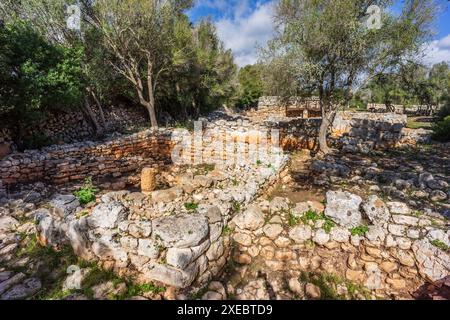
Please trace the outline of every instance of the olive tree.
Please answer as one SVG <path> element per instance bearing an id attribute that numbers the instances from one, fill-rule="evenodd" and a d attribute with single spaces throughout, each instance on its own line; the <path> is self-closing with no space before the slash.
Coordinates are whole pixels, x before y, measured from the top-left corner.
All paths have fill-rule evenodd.
<path id="1" fill-rule="evenodd" d="M 317 93 L 320 98 L 322 117 L 318 140 L 320 153 L 325 154 L 331 152 L 326 139 L 328 130 L 340 105 L 347 105 L 353 93 L 362 83 L 387 70 L 398 67 L 404 57 L 409 56 L 420 50 L 422 44 L 429 39 L 432 22 L 434 18 L 436 7 L 433 0 L 404 0 L 400 14 L 394 14 L 390 7 L 394 1 L 384 0 L 279 0 L 276 5 L 274 18 L 277 28 L 275 37 L 262 52 L 262 58 L 271 74 L 265 79 L 275 79 L 269 85 L 280 94 L 290 95 L 294 93 Z M 377 19 L 379 13 L 379 22 L 367 19 Z M 374 16 L 367 15 L 374 10 Z"/>
<path id="2" fill-rule="evenodd" d="M 174 30 L 175 22 L 184 9 L 190 6 L 191 2 L 184 0 L 173 1 L 157 0 L 96 0 L 90 16 L 90 23 L 101 32 L 103 44 L 110 54 L 108 61 L 114 69 L 131 83 L 141 105 L 147 109 L 153 129 L 158 127 L 155 105 L 155 94 L 158 88 L 160 78 L 162 74 L 170 69 L 173 56 L 174 40 Z"/>

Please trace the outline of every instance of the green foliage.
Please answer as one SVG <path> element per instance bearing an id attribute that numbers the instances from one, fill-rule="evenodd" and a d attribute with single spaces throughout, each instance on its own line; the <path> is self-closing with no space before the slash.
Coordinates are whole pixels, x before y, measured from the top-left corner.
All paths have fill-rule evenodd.
<path id="1" fill-rule="evenodd" d="M 307 283 L 311 283 L 315 285 L 320 288 L 321 296 L 320 300 L 342 300 L 349 299 L 353 300 L 357 298 L 361 295 L 366 299 L 371 299 L 370 291 L 366 288 L 360 285 L 341 278 L 334 274 L 327 273 L 307 272 L 303 271 L 301 274 L 300 279 L 303 282 Z M 347 295 L 338 294 L 337 289 L 338 284 L 347 287 Z"/>
<path id="2" fill-rule="evenodd" d="M 450 116 L 445 117 L 442 121 L 438 121 L 433 127 L 433 131 L 434 131 L 433 137 L 435 140 L 445 142 L 450 141 Z"/>
<path id="3" fill-rule="evenodd" d="M 232 204 L 232 208 L 233 212 L 238 213 L 241 211 L 241 203 L 237 201 L 233 201 Z"/>
<path id="4" fill-rule="evenodd" d="M 195 211 L 197 210 L 199 205 L 197 203 L 191 202 L 189 203 L 185 203 L 184 206 L 188 211 L 193 212 L 191 211 Z"/>
<path id="5" fill-rule="evenodd" d="M 26 127 L 38 122 L 43 119 L 46 113 L 52 110 L 71 110 L 79 107 L 82 99 L 82 88 L 81 63 L 82 49 L 78 47 L 69 48 L 61 45 L 52 44 L 43 37 L 27 22 L 13 20 L 0 29 L 0 82 L 0 114 L 2 119 L 8 119 L 8 123 L 1 123 L 6 126 L 14 124 L 11 128 L 16 134 L 16 141 L 21 148 L 25 147 L 30 148 L 47 144 L 43 136 L 37 137 L 27 137 L 25 144 Z"/>
<path id="6" fill-rule="evenodd" d="M 222 234 L 225 236 L 229 235 L 231 232 L 231 230 L 229 226 L 227 225 L 223 227 Z"/>
<path id="7" fill-rule="evenodd" d="M 298 217 L 291 213 L 289 213 L 288 222 L 289 226 L 293 227 L 301 223 L 301 221 L 302 221 L 300 217 Z"/>
<path id="8" fill-rule="evenodd" d="M 259 65 L 249 65 L 240 69 L 238 75 L 239 85 L 238 95 L 237 99 L 236 106 L 240 108 L 245 108 L 256 107 L 259 99 L 263 94 L 264 87 L 261 73 L 263 68 Z"/>
<path id="9" fill-rule="evenodd" d="M 436 239 L 436 240 L 431 241 L 431 244 L 436 247 L 444 251 L 448 251 L 450 250 L 450 246 L 446 245 L 445 243 L 441 241 Z"/>
<path id="10" fill-rule="evenodd" d="M 349 230 L 350 231 L 352 236 L 357 236 L 355 235 L 362 236 L 368 232 L 369 230 L 368 226 L 364 225 L 362 225 L 357 227 L 356 227 Z"/>
<path id="11" fill-rule="evenodd" d="M 85 205 L 96 200 L 96 196 L 95 195 L 98 191 L 94 186 L 92 182 L 92 178 L 90 177 L 86 179 L 84 184 L 85 185 L 73 194 L 78 198 L 78 199 L 82 205 Z"/>

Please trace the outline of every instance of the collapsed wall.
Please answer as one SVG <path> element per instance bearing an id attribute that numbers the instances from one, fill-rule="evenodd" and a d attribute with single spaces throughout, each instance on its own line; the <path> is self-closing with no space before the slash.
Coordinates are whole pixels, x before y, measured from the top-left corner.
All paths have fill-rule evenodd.
<path id="1" fill-rule="evenodd" d="M 124 191 L 105 194 L 91 212 L 85 213 L 79 206 L 78 200 L 72 196 L 56 195 L 48 204 L 46 209 L 40 209 L 36 214 L 40 244 L 58 246 L 65 244 L 71 245 L 77 255 L 88 261 L 97 261 L 101 267 L 115 272 L 121 276 L 131 277 L 136 281 L 142 283 L 160 282 L 166 285 L 183 288 L 193 285 L 201 286 L 223 271 L 231 249 L 230 237 L 227 225 L 234 215 L 254 200 L 256 196 L 279 179 L 287 163 L 287 156 L 276 157 L 269 165 L 263 164 L 231 165 L 216 165 L 215 169 L 205 174 L 197 174 L 191 170 L 179 175 L 169 189 L 153 191 L 147 194 Z"/>
<path id="2" fill-rule="evenodd" d="M 138 171 L 145 166 L 157 167 L 172 163 L 173 148 L 178 138 L 191 137 L 190 132 L 168 129 L 163 129 L 156 132 L 144 131 L 133 135 L 113 138 L 105 142 L 85 142 L 68 145 L 47 147 L 40 151 L 29 151 L 11 154 L 0 161 L 0 178 L 5 186 L 10 186 L 37 181 L 59 184 L 82 180 L 89 176 L 94 178 L 113 177 Z M 278 117 L 272 117 L 263 121 L 251 118 L 236 116 L 224 118 L 222 113 L 202 120 L 199 140 L 197 133 L 187 140 L 190 146 L 184 145 L 183 150 L 179 157 L 190 163 L 216 163 L 227 159 L 234 163 L 243 155 L 246 160 L 252 151 L 250 145 L 254 146 L 253 152 L 264 151 L 259 156 L 263 158 L 266 150 L 279 147 L 284 150 L 315 149 L 321 119 L 313 119 Z M 342 112 L 337 114 L 331 131 L 331 135 L 336 144 L 352 152 L 368 152 L 372 150 L 429 142 L 431 135 L 428 130 L 413 130 L 405 128 L 407 120 L 405 115 Z M 234 160 L 229 157 L 237 155 Z"/>

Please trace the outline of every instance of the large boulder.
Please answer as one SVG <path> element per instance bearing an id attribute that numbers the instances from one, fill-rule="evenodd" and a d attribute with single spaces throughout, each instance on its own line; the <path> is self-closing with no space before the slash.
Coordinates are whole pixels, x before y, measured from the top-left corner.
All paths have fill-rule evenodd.
<path id="1" fill-rule="evenodd" d="M 255 205 L 251 205 L 243 212 L 237 215 L 233 220 L 233 221 L 240 229 L 253 231 L 258 229 L 262 227 L 265 222 L 264 215 L 262 211 L 259 206 Z"/>
<path id="2" fill-rule="evenodd" d="M 386 224 L 389 220 L 390 216 L 389 210 L 383 201 L 376 195 L 373 195 L 368 198 L 368 200 L 361 206 L 370 222 L 374 225 L 382 225 Z"/>
<path id="3" fill-rule="evenodd" d="M 157 240 L 161 241 L 164 246 L 168 248 L 174 247 L 181 248 L 185 248 L 197 246 L 209 236 L 209 227 L 207 218 L 202 215 L 180 214 L 180 215 L 169 216 L 156 219 L 153 222 L 153 237 Z"/>
<path id="4" fill-rule="evenodd" d="M 430 281 L 434 282 L 444 278 L 450 274 L 450 256 L 448 253 L 444 252 L 431 244 L 426 238 L 422 240 L 418 240 L 412 244 L 412 249 L 416 259 L 419 272 L 422 276 L 426 278 Z"/>
<path id="5" fill-rule="evenodd" d="M 49 203 L 49 204 L 55 211 L 58 215 L 64 218 L 73 213 L 80 205 L 79 201 L 78 200 L 75 196 L 71 195 L 65 195 L 57 194 L 52 197 L 52 198 Z"/>
<path id="6" fill-rule="evenodd" d="M 356 195 L 352 194 L 348 192 L 336 191 L 328 191 L 326 195 L 327 199 L 327 205 L 325 211 L 325 215 L 333 219 L 335 222 L 344 227 L 351 228 L 359 226 L 362 224 L 362 216 L 359 210 L 360 206 L 362 202 L 362 198 Z"/>
<path id="7" fill-rule="evenodd" d="M 88 221 L 90 226 L 98 228 L 109 229 L 113 229 L 118 227 L 119 222 L 126 220 L 127 216 L 127 211 L 122 203 L 113 201 L 108 203 L 103 203 L 96 206 L 89 217 Z"/>

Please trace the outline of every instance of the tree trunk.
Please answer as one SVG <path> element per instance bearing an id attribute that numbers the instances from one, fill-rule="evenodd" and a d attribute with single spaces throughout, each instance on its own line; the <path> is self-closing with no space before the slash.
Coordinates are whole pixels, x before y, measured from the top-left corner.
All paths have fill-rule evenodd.
<path id="1" fill-rule="evenodd" d="M 318 138 L 319 148 L 319 153 L 322 155 L 326 155 L 330 153 L 331 153 L 332 149 L 328 146 L 327 141 L 327 137 L 328 131 L 330 124 L 330 115 L 328 115 L 324 112 L 322 112 L 323 114 L 322 121 L 319 130 Z"/>
<path id="2" fill-rule="evenodd" d="M 157 120 L 156 115 L 154 104 L 154 103 L 149 102 L 146 106 L 146 108 L 149 114 L 151 123 L 151 128 L 154 129 L 158 129 L 158 124 Z"/>
<path id="3" fill-rule="evenodd" d="M 88 97 L 86 95 L 84 99 L 84 104 L 83 106 L 86 113 L 93 124 L 95 128 L 96 134 L 102 134 L 103 132 L 103 131 L 97 120 L 95 115 L 90 106 Z"/>
<path id="4" fill-rule="evenodd" d="M 89 89 L 89 91 L 97 106 L 99 110 L 100 119 L 102 123 L 103 128 L 106 128 L 106 120 L 103 108 L 101 103 L 97 97 L 95 93 L 92 89 Z"/>

